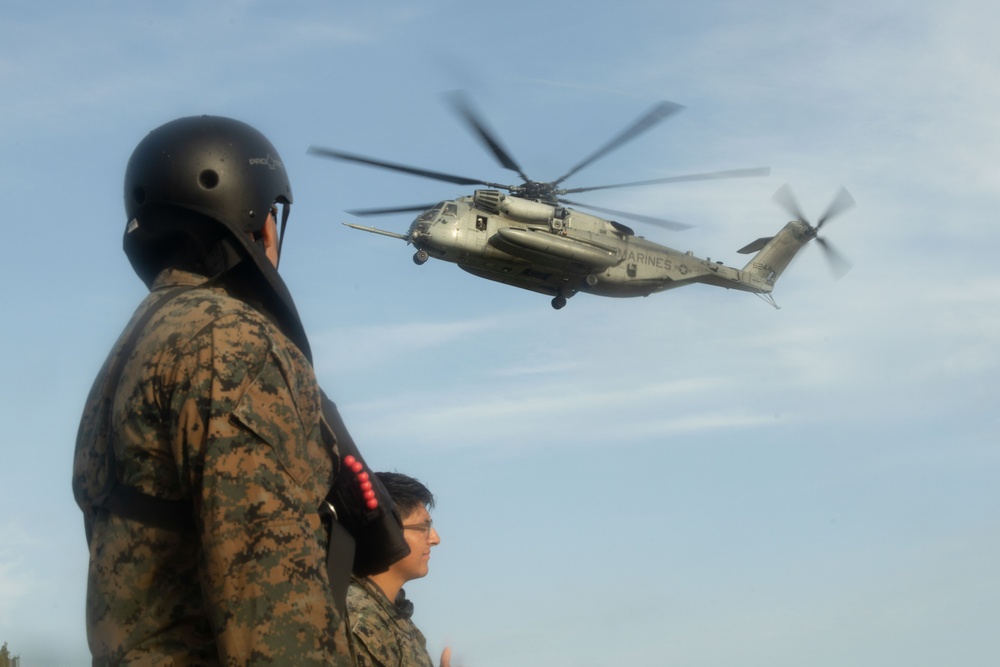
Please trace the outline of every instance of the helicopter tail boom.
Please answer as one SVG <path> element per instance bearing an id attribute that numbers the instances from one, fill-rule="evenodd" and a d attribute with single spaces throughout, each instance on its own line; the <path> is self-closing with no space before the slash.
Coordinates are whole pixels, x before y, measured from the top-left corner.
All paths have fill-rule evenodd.
<path id="1" fill-rule="evenodd" d="M 745 254 L 758 251 L 742 270 L 741 281 L 757 292 L 768 293 L 772 291 L 775 283 L 794 257 L 815 234 L 810 226 L 797 220 L 788 223 L 774 237 L 759 239 L 738 251 Z"/>

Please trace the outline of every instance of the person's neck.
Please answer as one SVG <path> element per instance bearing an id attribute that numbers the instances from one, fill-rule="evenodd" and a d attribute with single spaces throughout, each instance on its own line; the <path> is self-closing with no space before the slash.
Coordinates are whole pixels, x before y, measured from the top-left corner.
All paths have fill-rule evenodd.
<path id="1" fill-rule="evenodd" d="M 387 571 L 369 576 L 369 579 L 379 587 L 391 603 L 395 603 L 396 598 L 404 583 L 391 569 Z"/>

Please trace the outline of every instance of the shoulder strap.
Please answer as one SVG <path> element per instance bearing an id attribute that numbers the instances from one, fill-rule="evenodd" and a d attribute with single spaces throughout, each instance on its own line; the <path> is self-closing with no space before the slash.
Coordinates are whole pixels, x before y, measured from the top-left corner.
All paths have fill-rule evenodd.
<path id="1" fill-rule="evenodd" d="M 127 337 L 115 355 L 106 375 L 102 387 L 102 399 L 107 407 L 107 422 L 103 435 L 107 439 L 105 458 L 107 469 L 104 486 L 92 501 L 94 507 L 104 509 L 113 514 L 161 528 L 178 531 L 193 531 L 195 526 L 189 504 L 183 500 L 167 500 L 146 494 L 134 486 L 121 483 L 118 476 L 118 464 L 112 437 L 113 404 L 125 363 L 131 355 L 139 337 L 148 324 L 152 316 L 176 296 L 193 288 L 193 286 L 183 286 L 168 291 L 152 303 L 135 323 Z"/>

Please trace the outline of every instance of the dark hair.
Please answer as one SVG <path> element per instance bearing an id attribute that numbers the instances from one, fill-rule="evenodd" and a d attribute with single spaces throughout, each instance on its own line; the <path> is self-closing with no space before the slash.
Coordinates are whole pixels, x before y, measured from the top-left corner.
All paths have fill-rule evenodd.
<path id="1" fill-rule="evenodd" d="M 389 494 L 401 518 L 408 515 L 422 505 L 432 509 L 434 505 L 434 497 L 427 487 L 416 479 L 399 473 L 391 472 L 375 472 L 376 475 Z"/>

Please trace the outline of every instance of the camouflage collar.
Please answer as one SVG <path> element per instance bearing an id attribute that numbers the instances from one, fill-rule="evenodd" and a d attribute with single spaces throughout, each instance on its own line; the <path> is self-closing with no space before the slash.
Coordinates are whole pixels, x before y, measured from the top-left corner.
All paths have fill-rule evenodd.
<path id="1" fill-rule="evenodd" d="M 201 274 L 174 268 L 164 268 L 156 277 L 149 291 L 163 290 L 179 286 L 188 286 L 195 287 L 209 282 L 209 278 Z"/>
<path id="2" fill-rule="evenodd" d="M 352 574 L 352 581 L 367 591 L 378 603 L 385 611 L 398 618 L 410 619 L 414 611 L 414 604 L 406 598 L 405 589 L 400 589 L 398 594 L 394 603 L 390 601 L 382 589 L 373 581 L 367 577 L 359 577 Z"/>

